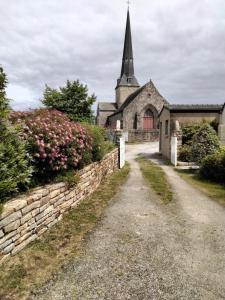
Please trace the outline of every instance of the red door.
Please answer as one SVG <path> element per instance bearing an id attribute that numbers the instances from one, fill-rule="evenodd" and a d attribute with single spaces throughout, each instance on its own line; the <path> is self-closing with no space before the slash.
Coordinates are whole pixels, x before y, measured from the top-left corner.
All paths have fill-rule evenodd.
<path id="1" fill-rule="evenodd" d="M 146 130 L 153 129 L 154 127 L 154 117 L 152 112 L 149 108 L 145 113 L 143 121 L 143 129 Z"/>

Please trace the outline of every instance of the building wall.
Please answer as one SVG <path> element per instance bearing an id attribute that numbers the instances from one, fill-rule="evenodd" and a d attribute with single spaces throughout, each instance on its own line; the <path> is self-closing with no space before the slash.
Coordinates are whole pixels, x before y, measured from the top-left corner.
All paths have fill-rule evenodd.
<path id="1" fill-rule="evenodd" d="M 68 188 L 65 183 L 53 184 L 34 189 L 32 192 L 14 199 L 6 203 L 3 208 L 3 212 L 0 217 L 0 263 L 9 256 L 15 254 L 21 250 L 32 241 L 33 241 L 41 235 L 60 220 L 64 214 L 72 208 L 76 207 L 82 200 L 96 190 L 102 180 L 116 169 L 118 168 L 118 150 L 116 149 L 110 153 L 100 162 L 89 165 L 79 172 L 80 178 L 80 182 L 74 188 Z"/>
<path id="2" fill-rule="evenodd" d="M 189 124 L 200 123 L 204 121 L 210 122 L 214 120 L 216 120 L 219 124 L 220 120 L 220 114 L 217 112 L 186 112 L 188 113 L 184 112 L 175 113 L 171 112 L 171 119 L 175 119 L 179 121 L 181 125 Z"/>
<path id="3" fill-rule="evenodd" d="M 159 123 L 160 121 L 160 152 L 163 153 L 161 154 L 169 159 L 170 159 L 170 130 L 171 126 L 170 117 L 170 112 L 168 109 L 164 108 L 160 116 Z M 166 134 L 166 121 L 168 121 L 168 134 Z"/>
<path id="4" fill-rule="evenodd" d="M 115 112 L 113 111 L 98 111 L 97 116 L 97 125 L 103 127 L 107 126 L 106 125 L 107 120 L 108 116 L 112 115 Z"/>
<path id="5" fill-rule="evenodd" d="M 123 116 L 122 113 L 117 113 L 119 114 L 114 115 L 109 118 L 109 124 L 110 128 L 115 129 L 116 127 L 117 120 L 123 121 L 121 120 L 123 120 Z"/>
<path id="6" fill-rule="evenodd" d="M 129 130 L 128 135 L 128 142 L 132 143 L 137 142 L 151 142 L 158 141 L 159 139 L 159 130 L 157 129 L 153 129 L 151 130 Z"/>
<path id="7" fill-rule="evenodd" d="M 136 91 L 139 87 L 127 86 L 120 86 L 116 88 L 116 100 L 118 107 L 119 108 L 124 102 L 128 97 L 129 96 Z"/>
<path id="8" fill-rule="evenodd" d="M 143 118 L 146 110 L 149 108 L 151 109 L 154 115 L 155 121 L 155 128 L 158 128 L 158 118 L 159 114 L 163 107 L 166 102 L 166 100 L 162 97 L 154 86 L 152 82 L 149 82 L 136 98 L 132 100 L 130 104 L 126 107 L 125 108 L 123 112 L 123 120 L 124 128 L 125 130 L 129 130 L 134 129 L 134 122 L 135 114 L 137 113 L 138 122 L 137 127 L 138 131 L 143 129 Z"/>
<path id="9" fill-rule="evenodd" d="M 170 112 L 165 106 L 160 116 L 160 150 L 163 155 L 169 159 L 170 159 L 171 137 L 173 128 L 172 128 L 176 121 L 178 121 L 181 128 L 186 125 L 200 123 L 204 121 L 210 122 L 214 120 L 216 120 L 219 124 L 220 120 L 220 113 L 216 112 Z M 166 121 L 168 121 L 168 135 L 165 133 L 166 129 Z"/>

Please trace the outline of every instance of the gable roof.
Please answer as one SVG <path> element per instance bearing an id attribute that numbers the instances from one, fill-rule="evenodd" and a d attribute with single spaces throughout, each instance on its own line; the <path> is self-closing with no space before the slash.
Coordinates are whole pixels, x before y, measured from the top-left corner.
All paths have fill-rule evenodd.
<path id="1" fill-rule="evenodd" d="M 117 104 L 116 103 L 104 102 L 100 102 L 99 101 L 98 106 L 99 111 L 112 111 L 112 112 L 116 111 L 117 107 Z"/>
<path id="2" fill-rule="evenodd" d="M 134 92 L 130 95 L 129 95 L 125 101 L 121 106 L 120 108 L 115 111 L 112 115 L 113 116 L 117 114 L 122 112 L 124 109 L 125 108 L 140 94 L 148 85 L 152 86 L 152 88 L 156 90 L 159 95 L 163 98 L 166 104 L 169 104 L 167 100 L 162 96 L 161 95 L 157 89 L 151 79 L 150 81 L 141 87 L 139 88 Z"/>

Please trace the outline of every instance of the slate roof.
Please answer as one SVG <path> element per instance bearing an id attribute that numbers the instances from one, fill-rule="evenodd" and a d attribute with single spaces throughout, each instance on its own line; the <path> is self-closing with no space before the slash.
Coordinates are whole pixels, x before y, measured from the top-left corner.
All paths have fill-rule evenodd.
<path id="1" fill-rule="evenodd" d="M 133 50 L 132 43 L 132 38 L 130 20 L 130 15 L 129 10 L 128 8 L 125 36 L 123 54 L 121 73 L 119 80 L 118 78 L 117 86 L 135 86 L 139 87 L 138 81 L 137 80 L 134 74 Z"/>
<path id="2" fill-rule="evenodd" d="M 104 102 L 99 102 L 98 107 L 100 112 L 101 111 L 112 111 L 112 112 L 116 111 L 117 107 L 117 104 L 116 103 Z"/>
<path id="3" fill-rule="evenodd" d="M 190 111 L 194 112 L 199 111 L 213 111 L 213 112 L 217 111 L 217 112 L 222 110 L 224 106 L 223 104 L 189 104 L 191 105 L 183 104 L 173 104 L 171 105 L 166 105 L 164 106 L 170 110 L 170 111 L 174 112 L 178 111 L 176 112 Z"/>

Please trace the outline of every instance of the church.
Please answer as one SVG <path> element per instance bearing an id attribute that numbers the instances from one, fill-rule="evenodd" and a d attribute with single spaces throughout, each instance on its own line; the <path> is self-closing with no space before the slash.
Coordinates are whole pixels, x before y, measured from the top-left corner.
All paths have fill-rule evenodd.
<path id="1" fill-rule="evenodd" d="M 125 36 L 121 73 L 116 85 L 115 94 L 115 102 L 112 103 L 108 102 L 99 102 L 97 112 L 97 125 L 114 129 L 119 125 L 121 130 L 128 133 L 128 138 L 130 142 L 135 141 L 154 141 L 159 139 L 159 115 L 164 105 L 169 103 L 162 96 L 154 85 L 154 84 L 151 80 L 143 86 L 140 86 L 134 72 L 134 64 L 130 18 L 130 13 L 128 8 Z"/>
<path id="2" fill-rule="evenodd" d="M 120 129 L 128 135 L 128 142 L 140 142 L 159 141 L 160 149 L 164 156 L 170 157 L 171 138 L 174 133 L 175 124 L 179 124 L 180 127 L 190 124 L 205 122 L 216 122 L 218 126 L 218 134 L 221 142 L 225 146 L 225 104 L 187 104 L 171 105 L 159 92 L 151 80 L 143 86 L 140 86 L 134 72 L 134 63 L 129 9 L 128 8 L 122 64 L 121 73 L 116 85 L 115 102 L 99 102 L 97 112 L 97 124 L 100 126 L 113 129 Z"/>

